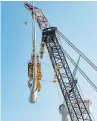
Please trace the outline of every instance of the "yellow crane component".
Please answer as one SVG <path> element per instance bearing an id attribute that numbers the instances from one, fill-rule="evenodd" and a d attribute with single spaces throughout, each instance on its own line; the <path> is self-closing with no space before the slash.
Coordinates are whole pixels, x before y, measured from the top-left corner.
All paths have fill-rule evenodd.
<path id="1" fill-rule="evenodd" d="M 28 78 L 29 76 L 28 85 L 29 89 L 32 85 L 32 81 L 31 81 L 33 78 L 33 65 L 30 61 L 28 64 Z"/>
<path id="2" fill-rule="evenodd" d="M 41 42 L 41 46 L 40 53 L 40 57 L 42 60 L 44 51 L 45 42 Z"/>
<path id="3" fill-rule="evenodd" d="M 34 62 L 34 56 L 35 55 L 31 56 L 31 59 L 28 64 L 28 78 L 29 76 L 28 85 L 29 89 L 32 85 L 33 74 Z"/>
<path id="4" fill-rule="evenodd" d="M 37 71 L 36 78 L 37 80 L 41 80 L 42 75 L 41 74 L 41 70 L 40 63 L 37 63 Z"/>
<path id="5" fill-rule="evenodd" d="M 32 18 L 33 20 L 36 19 L 36 13 L 34 11 L 34 14 L 31 13 Z"/>
<path id="6" fill-rule="evenodd" d="M 60 68 L 58 64 L 56 66 L 56 71 L 59 72 Z"/>
<path id="7" fill-rule="evenodd" d="M 31 79 L 33 79 L 33 64 L 32 63 L 28 63 L 28 77 Z"/>
<path id="8" fill-rule="evenodd" d="M 59 65 L 56 65 L 55 70 L 55 74 L 53 82 L 55 83 L 57 80 L 57 75 L 60 69 Z"/>
<path id="9" fill-rule="evenodd" d="M 41 64 L 39 62 L 39 56 L 37 54 L 37 66 L 36 64 L 37 68 L 36 76 L 37 82 L 36 88 L 39 92 L 41 87 L 40 81 L 42 77 L 41 70 Z"/>
<path id="10" fill-rule="evenodd" d="M 40 80 L 37 80 L 36 90 L 40 91 L 41 87 Z"/>

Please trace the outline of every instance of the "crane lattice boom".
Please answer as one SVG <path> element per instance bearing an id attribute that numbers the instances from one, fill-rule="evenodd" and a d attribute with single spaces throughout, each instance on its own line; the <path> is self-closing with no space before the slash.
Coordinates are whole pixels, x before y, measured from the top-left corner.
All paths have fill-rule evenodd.
<path id="1" fill-rule="evenodd" d="M 71 120 L 72 121 L 92 121 L 92 120 L 88 111 L 80 94 L 76 84 L 77 84 L 77 80 L 74 79 L 68 64 L 64 53 L 59 43 L 59 41 L 57 37 L 57 28 L 55 27 L 51 27 L 48 21 L 44 15 L 41 10 L 35 7 L 34 6 L 34 11 L 33 10 L 33 6 L 28 4 L 29 3 L 25 3 L 25 6 L 31 13 L 33 17 L 33 12 L 36 12 L 35 13 L 36 17 L 36 21 L 37 21 L 40 28 L 42 32 L 42 42 L 46 45 L 49 55 L 54 71 L 55 71 L 57 65 L 59 68 L 59 69 L 56 74 L 57 79 L 63 95 Z M 79 101 L 81 101 L 81 106 L 79 102 Z"/>

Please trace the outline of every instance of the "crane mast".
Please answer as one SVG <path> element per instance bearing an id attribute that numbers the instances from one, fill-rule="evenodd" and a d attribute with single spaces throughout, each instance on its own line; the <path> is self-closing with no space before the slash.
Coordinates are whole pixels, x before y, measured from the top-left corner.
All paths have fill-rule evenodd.
<path id="1" fill-rule="evenodd" d="M 92 120 L 84 102 L 81 96 L 77 87 L 77 82 L 74 78 L 72 74 L 68 64 L 64 53 L 61 46 L 60 47 L 59 41 L 57 37 L 57 27 L 51 27 L 51 26 L 48 22 L 48 21 L 44 15 L 41 10 L 35 7 L 34 6 L 34 11 L 36 16 L 36 20 L 38 23 L 40 30 L 41 28 L 42 36 L 42 43 L 45 43 L 45 45 L 47 48 L 49 55 L 53 68 L 56 73 L 57 80 L 64 98 L 66 105 L 67 108 L 70 116 L 71 121 L 92 121 Z M 33 14 L 33 6 L 27 3 L 25 3 L 25 7 Z M 56 67 L 58 67 L 58 69 L 56 72 Z M 81 104 L 79 102 L 80 100 Z"/>

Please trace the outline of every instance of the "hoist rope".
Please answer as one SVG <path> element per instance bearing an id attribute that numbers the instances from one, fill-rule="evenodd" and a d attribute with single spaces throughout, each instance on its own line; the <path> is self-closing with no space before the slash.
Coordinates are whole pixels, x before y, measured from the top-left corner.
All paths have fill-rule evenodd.
<path id="1" fill-rule="evenodd" d="M 50 64 L 47 64 L 43 62 L 40 63 L 42 64 L 50 68 L 51 68 Z"/>
<path id="2" fill-rule="evenodd" d="M 49 82 L 53 83 L 53 81 L 44 80 L 40 80 L 44 82 Z"/>
<path id="3" fill-rule="evenodd" d="M 58 82 L 55 82 L 56 87 L 60 101 L 62 104 L 62 99 L 58 86 Z M 49 82 L 54 83 L 53 81 L 43 80 L 41 81 L 45 82 Z M 50 67 L 50 65 L 43 62 L 44 65 L 48 67 Z"/>
<path id="4" fill-rule="evenodd" d="M 59 30 L 58 33 L 70 46 L 80 55 L 81 55 L 82 58 L 93 68 L 97 71 L 97 66 L 96 66 L 83 54 L 79 49 L 75 47 L 76 46 L 72 44 Z"/>
<path id="5" fill-rule="evenodd" d="M 79 85 L 80 84 L 77 84 L 80 91 L 84 99 L 84 95 Z M 62 47 L 62 41 L 60 39 L 60 43 Z M 77 64 L 75 67 L 78 66 Z"/>
<path id="6" fill-rule="evenodd" d="M 34 5 L 34 0 L 32 3 L 33 8 L 33 12 L 32 17 L 33 17 L 32 26 L 32 52 L 34 56 L 34 62 L 33 73 L 34 71 L 33 76 L 33 86 L 35 87 L 32 88 L 33 92 L 35 88 L 36 89 L 35 85 L 36 87 L 36 29 L 35 18 Z"/>
<path id="7" fill-rule="evenodd" d="M 80 68 L 81 67 L 77 66 L 77 69 L 81 74 L 88 82 L 97 93 L 97 87 L 89 78 Z M 63 48 L 62 45 L 62 41 L 60 39 L 61 47 L 63 51 L 66 56 L 75 67 L 76 65 L 76 63 L 74 61 L 69 55 Z M 84 96 L 81 89 L 79 85 L 78 85 L 83 97 L 84 97 Z"/>
<path id="8" fill-rule="evenodd" d="M 77 69 L 78 67 L 78 70 L 81 74 L 89 83 L 96 92 L 97 92 L 97 87 L 89 78 L 81 69 L 78 65 Z M 64 49 L 62 48 L 64 53 L 66 56 L 71 62 L 75 67 L 76 65 L 76 63 L 74 61 Z"/>
<path id="9" fill-rule="evenodd" d="M 25 6 L 24 9 L 24 18 L 25 26 L 28 22 L 28 11 L 27 13 Z"/>

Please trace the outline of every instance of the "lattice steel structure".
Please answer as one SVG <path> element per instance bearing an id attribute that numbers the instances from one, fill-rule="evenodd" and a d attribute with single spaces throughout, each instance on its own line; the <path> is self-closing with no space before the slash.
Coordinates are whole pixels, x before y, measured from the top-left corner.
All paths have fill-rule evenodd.
<path id="1" fill-rule="evenodd" d="M 35 12 L 35 18 L 38 24 L 40 29 L 42 32 L 42 41 L 45 42 L 50 58 L 52 65 L 54 69 L 54 71 L 56 70 L 56 66 L 58 65 L 60 69 L 59 70 L 57 74 L 56 72 L 57 79 L 61 90 L 65 101 L 66 103 L 67 108 L 71 119 L 71 121 L 92 121 L 92 120 L 88 111 L 85 105 L 83 100 L 82 99 L 77 87 L 77 82 L 73 77 L 70 69 L 66 59 L 65 54 L 62 49 L 59 43 L 59 41 L 57 35 L 58 34 L 57 29 L 56 27 L 51 27 L 51 26 L 46 18 L 43 13 L 41 9 L 38 8 L 27 3 L 24 4 L 24 5 L 31 13 L 33 19 L 33 15 Z M 80 100 L 81 104 L 79 102 Z"/>
<path id="2" fill-rule="evenodd" d="M 77 87 L 76 83 L 78 83 L 74 79 L 71 72 L 68 64 L 64 53 L 60 45 L 56 35 L 57 31 L 57 28 L 55 27 L 49 27 L 51 28 L 47 28 L 42 31 L 42 41 L 44 41 L 46 45 L 49 55 L 50 58 L 53 66 L 54 70 L 56 69 L 56 65 L 60 66 L 58 67 L 60 68 L 58 73 L 56 74 L 58 81 L 60 87 L 66 103 L 71 120 L 72 121 L 92 121 L 92 120 L 82 99 Z M 80 106 L 79 101 L 81 101 L 82 102 Z"/>

